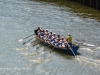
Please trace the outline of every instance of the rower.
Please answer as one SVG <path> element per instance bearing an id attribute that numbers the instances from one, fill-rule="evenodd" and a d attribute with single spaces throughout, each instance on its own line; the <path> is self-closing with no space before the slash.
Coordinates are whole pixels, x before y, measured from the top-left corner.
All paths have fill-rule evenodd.
<path id="1" fill-rule="evenodd" d="M 61 49 L 62 45 L 62 41 L 61 39 L 58 43 L 58 47 L 60 47 Z"/>
<path id="2" fill-rule="evenodd" d="M 56 40 L 57 38 L 59 42 L 60 40 L 60 35 L 57 35 Z"/>
<path id="3" fill-rule="evenodd" d="M 55 39 L 54 41 L 54 45 L 57 46 L 58 46 L 58 41 L 59 43 L 58 39 Z"/>
<path id="4" fill-rule="evenodd" d="M 44 38 L 44 40 L 46 43 L 49 39 L 49 34 L 48 32 Z"/>
<path id="5" fill-rule="evenodd" d="M 34 33 L 37 35 L 38 35 L 38 31 L 42 29 L 39 27 L 35 30 L 34 29 Z"/>
<path id="6" fill-rule="evenodd" d="M 52 35 L 52 31 L 50 31 L 49 36 L 50 37 L 52 37 L 53 33 Z"/>
<path id="7" fill-rule="evenodd" d="M 49 34 L 48 29 L 46 29 L 45 34 L 48 34 L 48 32 Z"/>

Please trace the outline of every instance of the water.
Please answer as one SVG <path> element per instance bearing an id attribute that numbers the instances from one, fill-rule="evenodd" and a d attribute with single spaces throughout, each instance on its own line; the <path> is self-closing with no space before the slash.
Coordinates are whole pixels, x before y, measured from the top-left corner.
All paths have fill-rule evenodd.
<path id="1" fill-rule="evenodd" d="M 100 23 L 95 18 L 93 19 L 89 18 L 91 17 L 85 18 L 81 16 L 77 16 L 77 14 L 73 12 L 72 12 L 71 8 L 64 6 L 60 6 L 60 8 L 57 4 L 53 3 L 50 3 L 41 1 L 37 1 L 33 0 L 34 1 L 24 0 L 0 0 L 0 35 L 1 33 L 0 42 L 0 75 L 47 75 L 94 75 L 100 75 L 100 55 L 99 57 L 100 51 Z M 63 36 L 66 37 L 68 33 L 71 33 L 73 37 L 73 42 L 79 43 L 80 44 L 80 48 L 78 52 L 81 54 L 76 57 L 78 58 L 75 58 L 66 54 L 64 54 L 54 51 L 52 51 L 48 47 L 44 52 L 44 50 L 46 47 L 39 44 L 33 47 L 31 46 L 22 45 L 22 43 L 32 38 L 33 37 L 30 37 L 26 39 L 22 42 L 19 42 L 18 40 L 27 36 L 33 34 L 35 28 L 36 30 L 37 26 L 41 26 L 43 29 L 47 29 Z M 95 45 L 94 47 L 83 46 L 82 43 L 87 43 Z M 36 49 L 39 45 L 39 49 L 36 50 Z"/>

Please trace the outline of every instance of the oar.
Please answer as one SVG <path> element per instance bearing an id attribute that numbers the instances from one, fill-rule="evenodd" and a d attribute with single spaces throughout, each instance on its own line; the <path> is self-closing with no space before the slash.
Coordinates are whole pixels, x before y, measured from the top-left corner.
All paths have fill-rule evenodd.
<path id="1" fill-rule="evenodd" d="M 17 41 L 22 41 L 27 38 L 36 34 L 32 34 L 22 39 L 21 39 Z"/>
<path id="2" fill-rule="evenodd" d="M 92 47 L 96 46 L 95 45 L 86 43 L 83 43 L 83 46 Z"/>
<path id="3" fill-rule="evenodd" d="M 46 49 L 43 50 L 45 51 L 51 44 L 49 46 L 48 45 Z"/>
<path id="4" fill-rule="evenodd" d="M 50 54 L 52 50 L 53 51 L 55 47 L 55 45 L 50 52 Z"/>
<path id="5" fill-rule="evenodd" d="M 30 39 L 22 44 L 25 45 L 27 42 L 31 41 L 33 38 Z M 34 37 L 35 38 L 35 37 Z"/>
<path id="6" fill-rule="evenodd" d="M 32 45 L 30 44 L 35 42 L 35 41 L 30 42 L 32 43 L 27 43 L 26 45 L 28 46 Z M 33 47 L 38 44 L 38 43 L 34 44 L 33 45 Z M 40 47 L 35 48 L 38 49 Z M 30 40 L 31 40 L 31 39 L 30 38 Z M 25 43 L 25 42 L 24 41 L 24 43 Z"/>
<path id="7" fill-rule="evenodd" d="M 76 42 L 79 44 L 83 46 L 92 47 L 96 46 L 95 45 L 86 43 L 86 40 L 82 39 L 84 40 L 77 39 L 75 40 L 80 42 Z"/>
<path id="8" fill-rule="evenodd" d="M 68 46 L 72 52 L 74 56 L 76 56 L 71 47 L 68 43 L 69 42 L 66 42 Z"/>
<path id="9" fill-rule="evenodd" d="M 50 43 L 47 47 L 47 48 L 44 49 L 44 51 L 51 45 Z M 38 49 L 40 47 L 35 48 Z M 43 45 L 46 44 L 45 42 Z"/>
<path id="10" fill-rule="evenodd" d="M 36 46 L 36 50 L 40 48 L 42 46 L 38 46 L 37 48 Z M 33 45 L 33 47 L 36 45 L 41 42 L 41 41 Z M 44 42 L 43 46 L 45 44 Z"/>
<path id="11" fill-rule="evenodd" d="M 41 42 L 39 42 L 35 44 L 34 43 L 33 47 L 39 43 Z"/>
<path id="12" fill-rule="evenodd" d="M 39 49 L 41 46 L 39 46 L 35 49 Z M 43 45 L 46 44 L 45 42 Z"/>
<path id="13" fill-rule="evenodd" d="M 30 43 L 25 44 L 28 46 L 30 46 L 33 42 L 34 44 L 35 40 Z"/>
<path id="14" fill-rule="evenodd" d="M 79 42 L 74 42 L 82 46 L 90 47 L 94 47 L 95 45 L 87 43 Z"/>

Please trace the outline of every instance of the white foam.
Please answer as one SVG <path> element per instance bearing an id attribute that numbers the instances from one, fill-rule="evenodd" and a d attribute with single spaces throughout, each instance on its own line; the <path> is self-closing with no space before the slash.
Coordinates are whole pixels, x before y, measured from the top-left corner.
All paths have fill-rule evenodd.
<path id="1" fill-rule="evenodd" d="M 30 47 L 31 44 L 29 43 L 27 43 L 26 46 Z"/>
<path id="2" fill-rule="evenodd" d="M 95 45 L 90 44 L 86 43 L 83 43 L 84 46 L 94 47 Z"/>
<path id="3" fill-rule="evenodd" d="M 96 48 L 99 49 L 100 49 L 100 47 Z"/>

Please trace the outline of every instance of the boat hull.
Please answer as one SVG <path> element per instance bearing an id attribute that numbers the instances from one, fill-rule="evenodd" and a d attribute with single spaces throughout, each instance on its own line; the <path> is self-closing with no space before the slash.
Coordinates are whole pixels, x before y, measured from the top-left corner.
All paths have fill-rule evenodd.
<path id="1" fill-rule="evenodd" d="M 79 46 L 76 46 L 76 45 L 72 47 L 64 48 L 59 48 L 58 46 L 54 46 L 47 43 L 41 40 L 40 38 L 36 37 L 36 39 L 40 41 L 40 43 L 41 41 L 43 45 L 45 45 L 53 50 L 60 52 L 61 52 L 71 55 L 77 55 L 77 52 L 79 48 Z"/>

